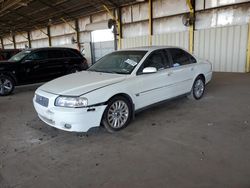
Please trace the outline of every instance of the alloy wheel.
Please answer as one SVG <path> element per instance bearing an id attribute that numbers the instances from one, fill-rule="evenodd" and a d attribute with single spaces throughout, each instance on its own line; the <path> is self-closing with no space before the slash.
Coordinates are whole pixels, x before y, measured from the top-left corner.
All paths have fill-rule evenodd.
<path id="1" fill-rule="evenodd" d="M 10 93 L 12 91 L 13 87 L 13 83 L 8 78 L 2 77 L 4 78 L 0 78 L 0 95 L 4 95 Z"/>
<path id="2" fill-rule="evenodd" d="M 107 115 L 107 120 L 110 126 L 115 129 L 118 129 L 124 126 L 126 123 L 129 117 L 129 108 L 127 104 L 125 102 L 121 100 L 117 100 L 109 107 Z"/>
<path id="3" fill-rule="evenodd" d="M 203 95 L 205 88 L 203 80 L 199 79 L 197 80 L 196 81 L 194 85 L 194 94 L 196 98 L 199 98 Z"/>

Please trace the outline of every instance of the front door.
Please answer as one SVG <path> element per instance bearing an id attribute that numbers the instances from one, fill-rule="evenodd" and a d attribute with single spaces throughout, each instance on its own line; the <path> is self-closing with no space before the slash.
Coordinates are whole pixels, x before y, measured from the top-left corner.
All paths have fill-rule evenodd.
<path id="1" fill-rule="evenodd" d="M 134 95 L 136 96 L 135 109 L 139 109 L 152 104 L 171 98 L 172 92 L 173 94 L 172 88 L 172 84 L 173 80 L 169 73 L 170 62 L 168 58 L 164 53 L 164 50 L 157 50 L 150 55 L 139 69 L 135 84 L 138 86 L 135 90 Z M 142 70 L 147 67 L 154 67 L 158 70 L 157 71 L 156 73 L 144 74 L 143 75 Z"/>
<path id="2" fill-rule="evenodd" d="M 37 51 L 33 52 L 23 60 L 22 64 L 21 68 L 22 67 L 23 82 L 29 83 L 33 83 L 41 81 L 47 76 L 47 67 L 49 62 L 48 61 L 48 56 L 47 51 L 46 51 L 40 50 L 42 51 Z"/>

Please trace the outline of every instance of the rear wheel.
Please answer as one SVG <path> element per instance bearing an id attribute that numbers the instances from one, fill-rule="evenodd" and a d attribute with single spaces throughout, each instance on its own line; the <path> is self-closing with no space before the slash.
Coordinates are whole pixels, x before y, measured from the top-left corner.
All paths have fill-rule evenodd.
<path id="1" fill-rule="evenodd" d="M 125 98 L 121 96 L 117 96 L 117 97 L 112 98 L 109 102 L 107 107 L 104 113 L 102 122 L 105 127 L 107 130 L 108 131 L 112 133 L 113 132 L 118 131 L 126 127 L 130 121 L 132 116 L 132 107 L 129 101 Z"/>
<path id="2" fill-rule="evenodd" d="M 204 79 L 200 76 L 196 78 L 193 85 L 191 93 L 189 96 L 189 98 L 197 100 L 201 99 L 203 97 L 205 89 L 205 83 Z"/>
<path id="3" fill-rule="evenodd" d="M 0 75 L 0 96 L 4 96 L 9 95 L 13 92 L 14 88 L 14 81 L 11 77 L 4 75 Z"/>

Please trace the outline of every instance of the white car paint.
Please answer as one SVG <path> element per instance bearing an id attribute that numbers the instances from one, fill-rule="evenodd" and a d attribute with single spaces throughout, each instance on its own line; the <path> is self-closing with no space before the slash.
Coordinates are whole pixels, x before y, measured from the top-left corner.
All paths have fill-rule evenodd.
<path id="1" fill-rule="evenodd" d="M 48 107 L 42 106 L 36 102 L 34 96 L 33 103 L 40 119 L 49 125 L 64 130 L 74 132 L 85 132 L 92 128 L 100 125 L 103 113 L 106 107 L 106 103 L 109 99 L 118 94 L 125 94 L 130 97 L 133 103 L 135 111 L 155 103 L 181 95 L 185 94 L 191 91 L 193 83 L 197 76 L 201 74 L 205 76 L 206 85 L 211 80 L 212 76 L 212 68 L 211 63 L 207 62 L 195 57 L 197 61 L 197 63 L 161 70 L 155 73 L 137 75 L 136 73 L 140 66 L 148 56 L 152 52 L 159 49 L 170 48 L 168 47 L 149 47 L 145 48 L 127 49 L 125 51 L 132 50 L 130 51 L 137 50 L 148 51 L 146 54 L 138 64 L 131 74 L 127 75 L 84 71 L 59 78 L 45 84 L 36 90 L 35 94 L 49 99 L 49 103 Z M 88 107 L 82 108 L 72 108 L 58 107 L 54 104 L 57 97 L 61 96 L 81 96 L 88 99 Z M 70 125 L 70 130 L 66 125 Z M 95 108 L 95 112 L 91 110 Z"/>

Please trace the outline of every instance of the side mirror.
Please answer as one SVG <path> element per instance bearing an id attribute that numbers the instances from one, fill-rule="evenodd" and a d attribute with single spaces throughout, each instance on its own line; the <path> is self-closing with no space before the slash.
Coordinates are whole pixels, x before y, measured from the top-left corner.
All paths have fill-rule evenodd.
<path id="1" fill-rule="evenodd" d="M 154 67 L 148 67 L 144 68 L 142 72 L 143 74 L 156 73 L 157 71 L 158 70 Z"/>

